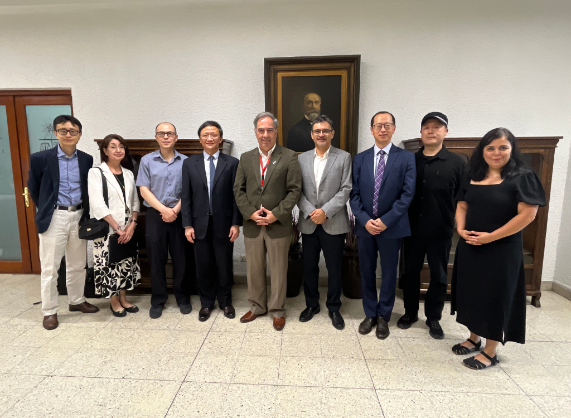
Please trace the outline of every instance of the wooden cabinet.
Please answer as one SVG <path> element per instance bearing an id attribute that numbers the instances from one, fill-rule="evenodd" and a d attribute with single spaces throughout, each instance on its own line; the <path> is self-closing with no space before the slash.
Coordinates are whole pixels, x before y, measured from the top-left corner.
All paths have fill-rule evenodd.
<path id="1" fill-rule="evenodd" d="M 150 267 L 146 250 L 145 228 L 146 224 L 146 210 L 139 192 L 139 198 L 141 202 L 141 211 L 139 215 L 134 237 L 137 241 L 139 246 L 139 250 L 141 273 L 141 288 L 151 288 L 150 273 Z M 158 143 L 153 139 L 126 139 L 130 154 L 133 160 L 135 168 L 134 171 L 135 179 L 137 178 L 139 163 L 143 156 L 158 149 Z M 190 290 L 191 294 L 197 294 L 194 255 L 192 244 L 186 242 L 186 276 L 190 285 Z M 175 148 L 178 152 L 187 156 L 202 153 L 203 149 L 198 139 L 178 139 Z M 166 267 L 167 281 L 168 287 L 172 287 L 172 279 L 173 275 L 170 257 Z M 230 154 L 233 146 L 233 142 L 229 140 L 224 140 L 221 152 L 225 154 Z M 100 146 L 103 140 L 99 139 L 94 141 Z"/>
<path id="2" fill-rule="evenodd" d="M 541 180 L 545 191 L 548 205 L 539 209 L 535 220 L 523 230 L 524 252 L 524 263 L 527 295 L 533 297 L 531 302 L 535 307 L 540 307 L 542 269 L 543 265 L 546 233 L 555 148 L 562 137 L 519 137 L 517 140 L 525 162 L 529 167 L 535 171 Z M 450 151 L 463 155 L 468 160 L 481 138 L 446 138 L 443 143 Z M 450 284 L 456 246 L 459 236 L 455 230 L 448 268 L 448 293 L 450 293 Z M 425 261 L 421 276 L 421 295 L 425 294 L 430 281 L 428 265 Z M 417 152 L 422 144 L 419 138 L 403 141 L 406 150 Z M 404 263 L 400 262 L 401 276 Z"/>

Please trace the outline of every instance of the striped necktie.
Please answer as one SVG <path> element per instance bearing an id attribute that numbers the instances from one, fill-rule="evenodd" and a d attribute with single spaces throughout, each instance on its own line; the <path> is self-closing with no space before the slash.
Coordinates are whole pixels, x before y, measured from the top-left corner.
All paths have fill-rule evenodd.
<path id="1" fill-rule="evenodd" d="M 386 154 L 384 150 L 381 150 L 375 176 L 375 181 L 373 201 L 373 215 L 378 218 L 378 206 L 379 194 L 385 168 L 385 160 L 384 155 Z"/>

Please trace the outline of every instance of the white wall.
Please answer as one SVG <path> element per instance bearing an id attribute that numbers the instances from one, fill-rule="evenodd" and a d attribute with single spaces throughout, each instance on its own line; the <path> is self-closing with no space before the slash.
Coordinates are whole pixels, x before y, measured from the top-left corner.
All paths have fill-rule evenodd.
<path id="1" fill-rule="evenodd" d="M 196 137 L 196 129 L 206 118 L 220 121 L 228 138 L 235 141 L 234 156 L 256 146 L 251 120 L 264 106 L 263 61 L 264 57 L 353 54 L 362 54 L 360 108 L 359 151 L 368 148 L 373 142 L 367 127 L 370 116 L 380 109 L 391 110 L 397 118 L 396 142 L 418 136 L 420 118 L 429 111 L 440 110 L 450 118 L 450 136 L 481 136 L 491 128 L 504 125 L 520 136 L 564 135 L 556 152 L 543 278 L 550 282 L 554 277 L 571 135 L 571 78 L 568 71 L 571 64 L 571 5 L 566 0 L 474 1 L 463 0 L 337 1 L 214 1 L 181 1 L 159 6 L 131 1 L 113 5 L 99 4 L 49 5 L 49 0 L 26 1 L 44 6 L 10 6 L 19 2 L 9 1 L 0 7 L 0 88 L 72 87 L 75 114 L 81 119 L 86 129 L 79 148 L 96 154 L 95 140 L 113 132 L 128 138 L 152 138 L 155 124 L 166 119 L 175 123 L 182 138 Z M 236 258 L 244 252 L 241 241 L 236 247 Z"/>

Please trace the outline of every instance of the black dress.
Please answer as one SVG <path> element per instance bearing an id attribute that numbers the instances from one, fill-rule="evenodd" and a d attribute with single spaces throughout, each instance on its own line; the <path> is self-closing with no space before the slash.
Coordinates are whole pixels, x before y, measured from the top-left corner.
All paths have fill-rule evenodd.
<path id="1" fill-rule="evenodd" d="M 479 336 L 501 342 L 513 341 L 524 344 L 525 339 L 526 299 L 524 268 L 522 231 L 515 234 L 490 243 L 479 246 L 470 245 L 460 237 L 457 247 L 453 269 L 451 314 L 457 313 L 457 321 Z M 473 185 L 467 178 L 459 191 L 458 200 L 468 202 L 465 229 L 480 232 L 492 232 L 504 225 L 517 215 L 518 202 L 522 202 L 532 205 L 546 206 L 545 194 L 541 182 L 533 171 L 526 169 L 523 173 L 504 179 L 502 183 L 493 185 Z"/>

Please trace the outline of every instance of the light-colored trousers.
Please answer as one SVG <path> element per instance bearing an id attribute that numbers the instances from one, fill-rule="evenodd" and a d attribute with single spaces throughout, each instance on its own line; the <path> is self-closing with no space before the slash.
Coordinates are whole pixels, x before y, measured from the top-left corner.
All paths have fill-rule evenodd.
<path id="1" fill-rule="evenodd" d="M 261 226 L 260 234 L 255 238 L 244 237 L 247 263 L 248 300 L 252 303 L 251 312 L 258 315 L 269 311 L 271 317 L 285 317 L 285 306 L 287 287 L 288 254 L 290 243 L 290 237 L 273 239 L 268 236 L 265 226 Z M 270 284 L 271 294 L 268 302 L 266 276 L 266 253 L 269 259 L 271 280 Z"/>
<path id="2" fill-rule="evenodd" d="M 69 304 L 79 304 L 85 301 L 84 295 L 86 256 L 86 241 L 78 238 L 78 224 L 81 218 L 83 210 L 72 212 L 56 209 L 53 214 L 50 225 L 47 231 L 39 235 L 40 249 L 42 310 L 45 316 L 56 314 L 58 309 L 58 294 L 57 287 L 58 271 L 64 253 L 66 258 L 66 282 L 68 294 Z"/>

